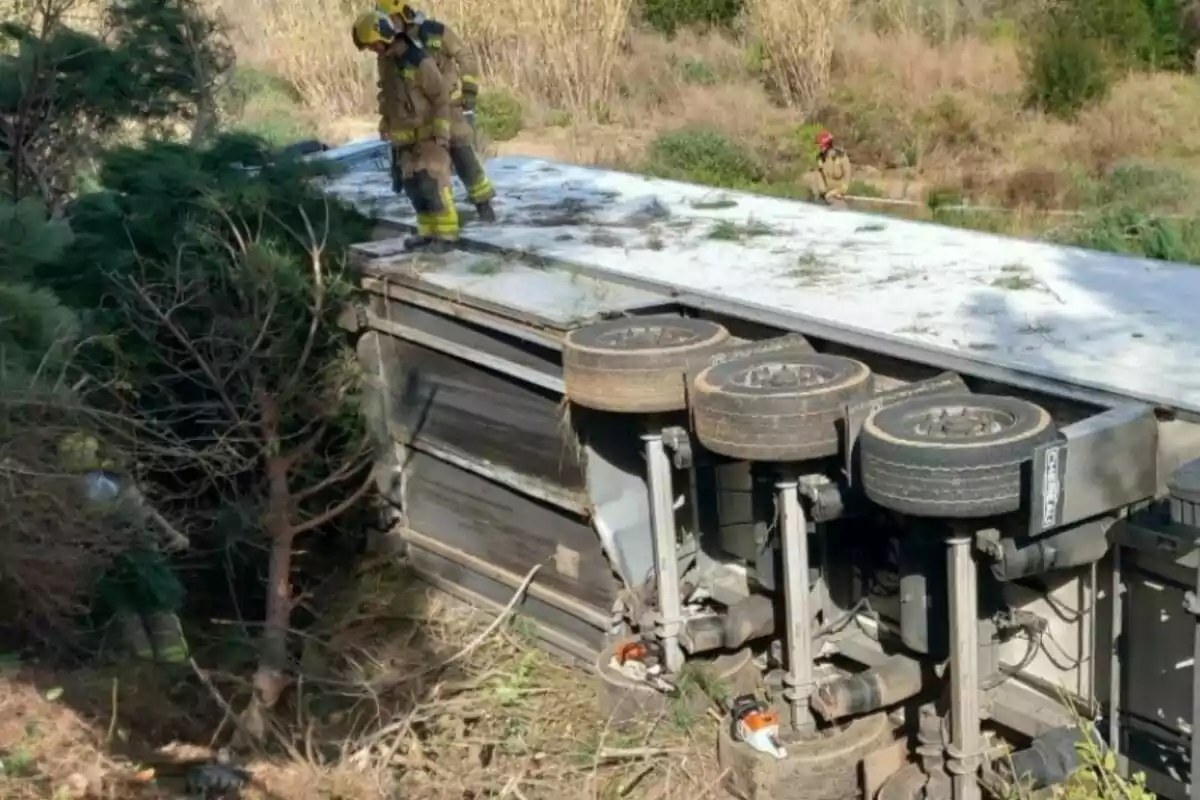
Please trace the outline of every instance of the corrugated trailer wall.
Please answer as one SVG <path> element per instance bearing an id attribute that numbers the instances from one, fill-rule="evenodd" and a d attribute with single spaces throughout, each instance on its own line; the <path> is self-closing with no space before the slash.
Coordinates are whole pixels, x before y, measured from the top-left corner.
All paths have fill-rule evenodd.
<path id="1" fill-rule="evenodd" d="M 613 306 L 620 308 L 656 299 L 644 293 L 591 287 L 568 275 L 532 268 L 525 277 L 541 286 L 506 286 L 520 266 L 501 271 L 478 266 L 485 256 L 461 254 L 441 260 L 426 273 L 412 269 L 363 277 L 363 305 L 357 322 L 365 331 L 357 348 L 373 393 L 368 404 L 376 433 L 385 443 L 390 474 L 382 481 L 401 516 L 392 536 L 402 539 L 412 567 L 437 586 L 494 611 L 507 604 L 535 564 L 542 566 L 517 610 L 529 617 L 546 643 L 564 655 L 593 664 L 608 630 L 619 585 L 590 520 L 585 449 L 579 442 L 562 395 L 561 340 L 565 332 Z M 563 311 L 531 309 L 527 316 L 513 310 L 522 296 L 535 302 L 550 289 Z"/>
<path id="2" fill-rule="evenodd" d="M 384 397 L 374 406 L 396 451 L 396 469 L 402 472 L 391 498 L 402 515 L 396 534 L 404 538 L 413 567 L 440 587 L 487 607 L 506 604 L 531 568 L 541 563 L 537 581 L 518 610 L 547 626 L 542 632 L 548 643 L 574 658 L 590 660 L 600 643 L 618 587 L 587 517 L 581 454 L 570 426 L 564 423 L 561 398 L 545 388 L 405 338 L 389 321 L 435 337 L 426 343 L 469 342 L 508 364 L 529 366 L 550 377 L 560 372 L 555 353 L 517 340 L 502 341 L 467 323 L 375 294 L 371 299 L 369 321 L 376 385 Z"/>

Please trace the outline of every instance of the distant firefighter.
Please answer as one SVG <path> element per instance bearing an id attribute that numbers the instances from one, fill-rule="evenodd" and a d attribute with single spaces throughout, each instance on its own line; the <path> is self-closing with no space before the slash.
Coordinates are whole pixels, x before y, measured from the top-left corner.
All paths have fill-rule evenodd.
<path id="1" fill-rule="evenodd" d="M 449 148 L 451 132 L 450 91 L 433 58 L 418 44 L 396 29 L 385 14 L 374 10 L 357 17 L 352 30 L 353 42 L 360 51 L 369 50 L 377 55 L 380 85 L 379 97 L 380 135 L 391 144 L 393 188 L 409 197 L 416 211 L 418 234 L 406 240 L 405 248 L 444 251 L 453 247 L 459 236 L 459 220 L 452 192 Z"/>
<path id="2" fill-rule="evenodd" d="M 820 181 L 820 197 L 826 204 L 844 206 L 844 198 L 849 189 L 851 177 L 851 164 L 846 154 L 835 145 L 833 136 L 829 131 L 823 130 L 816 135 L 816 143 L 819 149 L 818 160 L 818 170 Z"/>
<path id="3" fill-rule="evenodd" d="M 479 88 L 479 63 L 465 42 L 445 23 L 428 18 L 410 4 L 396 0 L 378 0 L 376 9 L 386 14 L 398 30 L 403 30 L 409 39 L 420 44 L 433 58 L 450 90 L 451 112 L 450 156 L 454 170 L 466 187 L 470 202 L 475 205 L 480 219 L 485 222 L 496 221 L 492 203 L 495 193 L 475 149 L 473 120 Z"/>

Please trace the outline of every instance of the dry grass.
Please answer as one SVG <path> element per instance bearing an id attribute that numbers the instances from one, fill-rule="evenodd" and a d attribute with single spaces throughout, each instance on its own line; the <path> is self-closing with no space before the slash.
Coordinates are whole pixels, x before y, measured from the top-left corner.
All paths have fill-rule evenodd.
<path id="1" fill-rule="evenodd" d="M 632 0 L 495 0 L 482 14 L 478 4 L 464 0 L 443 0 L 430 3 L 427 11 L 453 26 L 475 46 L 484 65 L 487 85 L 529 97 L 536 97 L 551 107 L 587 115 L 599 112 L 611 99 L 620 44 L 629 27 Z M 278 0 L 247 3 L 236 0 L 211 0 L 231 23 L 243 63 L 269 69 L 291 82 L 309 105 L 339 116 L 371 114 L 374 108 L 375 63 L 352 48 L 349 35 L 351 20 L 367 6 L 353 0 L 311 0 L 302 4 Z"/>
<path id="2" fill-rule="evenodd" d="M 766 70 L 774 87 L 787 105 L 811 112 L 827 90 L 839 31 L 844 29 L 850 7 L 850 0 L 807 0 L 803 3 L 792 0 L 750 0 L 748 7 L 751 29 L 766 53 Z"/>
<path id="3" fill-rule="evenodd" d="M 512 619 L 464 655 L 454 659 L 494 619 L 428 589 L 394 568 L 377 568 L 317 603 L 327 615 L 306 633 L 299 672 L 304 675 L 280 715 L 281 732 L 274 757 L 251 759 L 247 765 L 255 783 L 247 798 L 301 800 L 388 800 L 395 797 L 435 800 L 490 796 L 549 800 L 564 797 L 619 797 L 679 800 L 718 795 L 713 746 L 715 721 L 680 707 L 635 729 L 619 731 L 601 716 L 592 678 L 534 648 L 521 618 Z M 208 756 L 209 737 L 222 715 L 201 684 L 159 674 L 97 669 L 55 674 L 32 666 L 0 673 L 0 763 L 14 765 L 0 781 L 0 797 L 18 799 L 75 797 L 72 787 L 87 785 L 95 797 L 162 798 L 177 784 L 183 771 L 178 763 Z M 245 684 L 214 665 L 209 678 L 234 703 Z M 133 784 L 132 777 L 148 764 L 158 769 L 158 786 Z"/>

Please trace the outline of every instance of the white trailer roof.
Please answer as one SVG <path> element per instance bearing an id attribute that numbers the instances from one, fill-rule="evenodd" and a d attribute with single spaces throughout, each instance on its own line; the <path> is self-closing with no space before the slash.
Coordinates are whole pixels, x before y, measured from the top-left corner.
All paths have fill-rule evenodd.
<path id="1" fill-rule="evenodd" d="M 476 243 L 559 259 L 594 275 L 676 292 L 750 312 L 766 312 L 802 332 L 811 322 L 853 334 L 921 345 L 921 352 L 957 355 L 972 361 L 1200 414 L 1200 270 L 1186 265 L 1132 258 L 815 205 L 522 157 L 489 160 L 487 168 L 498 193 L 498 225 L 467 224 L 463 236 Z M 378 218 L 412 224 L 409 203 L 393 195 L 388 177 L 378 171 L 350 173 L 329 184 L 329 191 L 359 205 Z"/>

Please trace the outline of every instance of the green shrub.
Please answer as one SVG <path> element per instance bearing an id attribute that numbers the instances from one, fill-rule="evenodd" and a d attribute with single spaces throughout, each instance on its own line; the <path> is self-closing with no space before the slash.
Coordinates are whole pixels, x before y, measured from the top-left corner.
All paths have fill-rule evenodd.
<path id="1" fill-rule="evenodd" d="M 1033 104 L 1059 116 L 1068 117 L 1107 92 L 1112 70 L 1137 68 L 1160 69 L 1180 69 L 1190 63 L 1189 42 L 1184 30 L 1185 14 L 1181 0 L 1058 0 L 1031 17 L 1027 23 L 1030 46 L 1026 64 L 1029 100 Z"/>
<path id="2" fill-rule="evenodd" d="M 572 122 L 572 116 L 570 112 L 562 109 L 555 109 L 548 112 L 545 120 L 545 124 L 550 127 L 568 127 Z"/>
<path id="3" fill-rule="evenodd" d="M 1105 96 L 1110 89 L 1112 65 L 1101 41 L 1090 33 L 1085 21 L 1056 5 L 1040 17 L 1040 23 L 1032 33 L 1031 43 L 1026 55 L 1027 100 L 1029 104 L 1062 118 L 1072 118 L 1085 106 Z"/>
<path id="4" fill-rule="evenodd" d="M 1183 10 L 1179 0 L 1069 0 L 1064 10 L 1081 22 L 1088 34 L 1102 42 L 1111 56 L 1120 66 L 1166 69 L 1175 69 L 1182 65 L 1182 46 L 1181 25 Z"/>
<path id="5" fill-rule="evenodd" d="M 642 19 L 654 29 L 669 36 L 682 27 L 696 26 L 730 27 L 743 9 L 743 0 L 643 0 L 641 10 Z"/>
<path id="6" fill-rule="evenodd" d="M 762 76 L 766 73 L 769 61 L 765 46 L 761 41 L 752 41 L 745 50 L 743 59 L 746 71 L 752 75 L 757 76 Z"/>
<path id="7" fill-rule="evenodd" d="M 515 138 L 521 131 L 524 125 L 523 110 L 519 101 L 511 95 L 503 91 L 481 92 L 478 98 L 476 113 L 478 130 L 494 141 L 506 141 Z"/>
<path id="8" fill-rule="evenodd" d="M 245 67 L 239 67 L 220 98 L 226 116 L 233 120 L 233 128 L 261 137 L 273 146 L 278 147 L 315 136 L 316 128 L 304 113 L 303 100 L 297 88 L 284 78 L 268 71 Z"/>
<path id="9" fill-rule="evenodd" d="M 1176 262 L 1200 264 L 1200 221 L 1189 219 L 1169 219 L 1127 208 L 1104 211 L 1056 234 L 1054 238 L 1060 242 L 1092 249 Z"/>
<path id="10" fill-rule="evenodd" d="M 1026 61 L 1029 102 L 1059 116 L 1069 118 L 1089 103 L 1105 95 L 1108 88 L 1113 69 L 1147 68 L 1152 69 L 1179 69 L 1189 63 L 1188 42 L 1183 30 L 1184 10 L 1180 0 L 1058 0 L 1028 20 L 1030 46 Z"/>
<path id="11" fill-rule="evenodd" d="M 1117 164 L 1097 183 L 1094 201 L 1096 205 L 1162 210 L 1168 208 L 1177 208 L 1197 195 L 1195 183 L 1185 174 L 1172 168 L 1125 161 Z"/>
<path id="12" fill-rule="evenodd" d="M 1179 0 L 1143 0 L 1149 21 L 1151 34 L 1138 53 L 1140 60 L 1149 67 L 1161 69 L 1179 69 L 1186 68 L 1190 61 L 1187 38 L 1183 30 L 1184 10 Z"/>
<path id="13" fill-rule="evenodd" d="M 717 82 L 717 77 L 713 69 L 704 61 L 697 59 L 690 59 L 683 62 L 680 66 L 680 73 L 685 84 L 711 86 Z"/>
<path id="14" fill-rule="evenodd" d="M 850 184 L 848 190 L 848 194 L 855 197 L 874 198 L 882 198 L 886 196 L 885 192 L 873 183 L 859 179 L 853 179 Z"/>
<path id="15" fill-rule="evenodd" d="M 689 128 L 660 135 L 652 144 L 644 171 L 656 176 L 726 187 L 742 187 L 762 181 L 766 176 L 766 168 L 753 152 L 718 132 L 699 128 Z"/>

